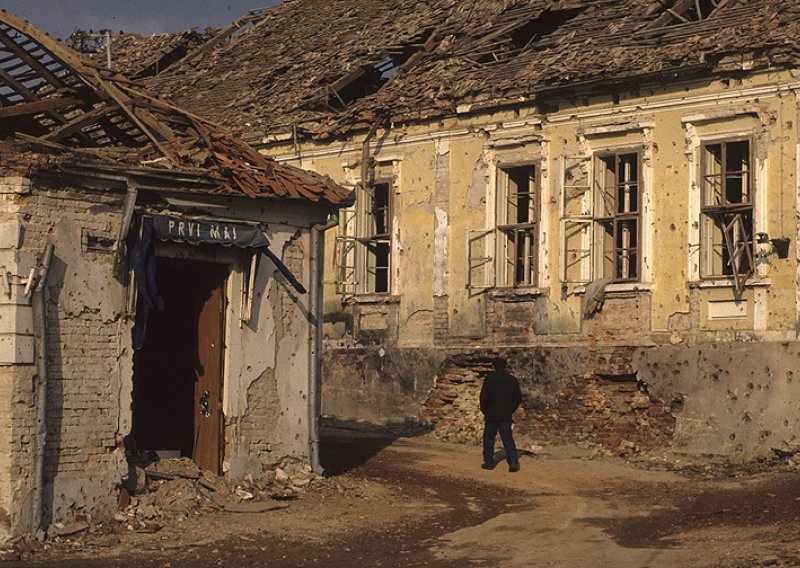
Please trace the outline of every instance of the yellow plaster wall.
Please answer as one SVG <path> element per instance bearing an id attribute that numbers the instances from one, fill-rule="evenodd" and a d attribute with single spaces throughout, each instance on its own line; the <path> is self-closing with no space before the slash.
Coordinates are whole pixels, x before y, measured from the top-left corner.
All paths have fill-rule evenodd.
<path id="1" fill-rule="evenodd" d="M 792 79 L 780 74 L 755 76 L 737 83 L 715 81 L 622 95 L 620 104 L 612 104 L 609 97 L 563 102 L 557 113 L 541 117 L 541 127 L 521 126 L 520 113 L 512 111 L 450 120 L 444 123 L 403 127 L 383 143 L 375 156 L 389 155 L 401 161 L 399 232 L 399 281 L 396 288 L 400 296 L 399 341 L 409 345 L 426 345 L 432 340 L 434 215 L 436 137 L 446 138 L 449 165 L 449 227 L 447 249 L 448 260 L 449 332 L 458 337 L 482 336 L 486 329 L 486 295 L 467 292 L 466 230 L 486 227 L 487 215 L 476 195 L 493 191 L 485 168 L 487 140 L 519 130 L 537 130 L 548 142 L 548 155 L 544 157 L 548 176 L 543 185 L 542 205 L 549 212 L 544 243 L 548 248 L 546 270 L 549 287 L 544 290 L 549 333 L 560 336 L 581 330 L 579 287 L 561 284 L 559 199 L 561 188 L 560 156 L 625 144 L 649 149 L 652 183 L 649 190 L 650 281 L 652 298 L 650 320 L 651 332 L 686 332 L 690 321 L 709 331 L 734 329 L 793 333 L 796 319 L 796 209 L 797 99 L 792 91 L 741 97 L 742 90 L 768 86 Z M 696 125 L 695 131 L 704 135 L 719 130 L 755 129 L 766 149 L 767 168 L 763 199 L 756 207 L 766 207 L 766 230 L 771 237 L 792 237 L 788 260 L 771 254 L 762 292 L 745 291 L 742 299 L 748 302 L 746 319 L 711 323 L 707 318 L 706 302 L 735 299 L 732 288 L 696 289 L 690 285 L 689 233 L 700 212 L 689 209 L 693 158 L 685 117 L 744 106 L 759 107 L 761 118 L 751 115 L 721 117 Z M 330 156 L 313 158 L 313 168 L 344 182 L 343 157 L 360 160 L 360 139 L 341 144 L 305 146 L 316 151 L 330 149 Z M 325 311 L 340 310 L 340 304 L 332 289 L 333 233 L 327 240 Z M 625 122 L 646 122 L 646 128 L 580 138 L 583 128 Z M 516 149 L 522 152 L 538 152 L 541 146 L 530 140 Z M 291 149 L 277 147 L 270 153 L 291 155 Z M 419 142 L 420 135 L 428 135 L 429 142 Z M 689 100 L 708 95 L 702 102 Z"/>

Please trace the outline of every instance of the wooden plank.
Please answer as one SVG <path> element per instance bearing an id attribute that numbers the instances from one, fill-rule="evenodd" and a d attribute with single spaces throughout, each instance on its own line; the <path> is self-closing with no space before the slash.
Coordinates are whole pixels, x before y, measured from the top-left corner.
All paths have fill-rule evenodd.
<path id="1" fill-rule="evenodd" d="M 169 151 L 153 133 L 148 126 L 133 110 L 128 104 L 131 100 L 116 87 L 109 82 L 101 81 L 101 88 L 118 104 L 120 108 L 152 142 L 161 153 L 171 161 L 176 164 L 178 163 L 171 151 Z"/>
<path id="2" fill-rule="evenodd" d="M 12 106 L 0 107 L 0 118 L 5 118 L 24 115 L 31 115 L 75 105 L 84 102 L 74 97 L 58 97 L 54 98 L 43 99 L 35 102 L 21 103 Z"/>
<path id="3" fill-rule="evenodd" d="M 83 128 L 89 125 L 97 122 L 100 118 L 117 109 L 116 106 L 102 105 L 66 123 L 52 131 L 47 135 L 43 137 L 44 140 L 57 141 L 67 137 L 79 131 Z"/>

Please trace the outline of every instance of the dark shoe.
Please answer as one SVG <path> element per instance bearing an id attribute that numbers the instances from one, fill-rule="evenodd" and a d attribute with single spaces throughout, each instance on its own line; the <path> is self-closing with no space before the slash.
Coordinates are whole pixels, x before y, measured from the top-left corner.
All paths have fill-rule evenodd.
<path id="1" fill-rule="evenodd" d="M 487 470 L 493 470 L 495 466 L 493 465 L 495 464 L 483 463 L 481 466 L 482 469 Z"/>
<path id="2" fill-rule="evenodd" d="M 509 465 L 509 472 L 517 472 L 520 470 L 520 466 L 519 463 L 513 463 Z"/>

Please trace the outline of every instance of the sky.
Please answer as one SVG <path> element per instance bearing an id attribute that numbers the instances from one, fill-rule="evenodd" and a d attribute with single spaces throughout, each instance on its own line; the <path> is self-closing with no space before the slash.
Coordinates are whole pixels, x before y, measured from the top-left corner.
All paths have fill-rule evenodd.
<path id="1" fill-rule="evenodd" d="M 156 33 L 181 31 L 193 27 L 203 30 L 209 26 L 220 27 L 245 14 L 248 10 L 277 4 L 281 0 L 1 0 L 0 8 L 11 14 L 26 20 L 54 37 L 63 39 L 67 37 L 77 28 L 98 30 L 110 27 L 116 34 L 120 31 L 140 33 L 147 36 Z"/>

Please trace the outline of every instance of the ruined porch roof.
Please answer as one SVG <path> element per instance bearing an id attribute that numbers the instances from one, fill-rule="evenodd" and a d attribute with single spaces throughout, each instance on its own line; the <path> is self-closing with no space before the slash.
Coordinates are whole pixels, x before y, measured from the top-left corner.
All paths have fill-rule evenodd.
<path id="1" fill-rule="evenodd" d="M 115 71 L 109 71 L 47 36 L 28 23 L 0 12 L 0 140 L 16 140 L 22 150 L 33 148 L 70 156 L 73 162 L 114 168 L 144 178 L 163 179 L 163 189 L 200 191 L 205 193 L 243 195 L 254 198 L 282 198 L 338 205 L 347 199 L 350 192 L 326 177 L 267 159 L 232 133 L 213 123 L 164 101 Z"/>
<path id="2" fill-rule="evenodd" d="M 457 107 L 511 105 L 550 90 L 640 80 L 672 81 L 677 77 L 753 68 L 795 65 L 800 34 L 800 0 L 289 0 L 266 10 L 254 27 L 200 58 L 175 66 L 152 80 L 151 85 L 169 99 L 201 115 L 253 133 L 297 132 L 299 136 L 334 137 L 369 128 L 380 114 L 388 113 L 395 121 L 428 119 L 455 115 Z"/>

